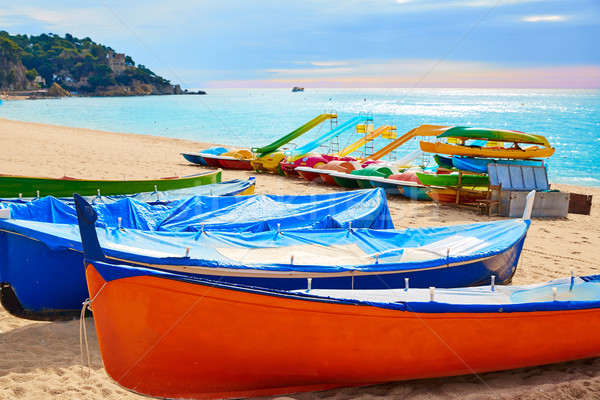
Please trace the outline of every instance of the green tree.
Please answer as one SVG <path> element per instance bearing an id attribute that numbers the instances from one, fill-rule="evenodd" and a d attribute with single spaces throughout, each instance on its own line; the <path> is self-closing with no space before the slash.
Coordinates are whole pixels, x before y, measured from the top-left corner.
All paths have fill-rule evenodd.
<path id="1" fill-rule="evenodd" d="M 26 71 L 26 74 L 25 74 L 28 80 L 33 81 L 36 77 L 38 74 L 36 70 L 35 69 L 31 69 Z"/>
<path id="2" fill-rule="evenodd" d="M 20 54 L 22 53 L 22 49 L 12 40 L 9 38 L 4 37 L 0 37 L 0 56 L 12 60 L 19 59 Z"/>

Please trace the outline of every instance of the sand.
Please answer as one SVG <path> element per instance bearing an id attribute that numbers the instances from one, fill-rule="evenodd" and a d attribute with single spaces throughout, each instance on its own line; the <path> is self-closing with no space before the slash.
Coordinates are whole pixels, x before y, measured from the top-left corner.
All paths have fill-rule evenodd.
<path id="1" fill-rule="evenodd" d="M 151 178 L 191 174 L 209 169 L 187 163 L 178 153 L 198 150 L 208 147 L 207 143 L 131 134 L 115 133 L 11 121 L 0 119 L 0 142 L 2 146 L 0 173 L 32 176 L 118 179 Z M 92 318 L 85 318 L 91 363 L 89 371 L 85 360 L 83 367 L 80 360 L 80 321 L 40 322 L 16 318 L 0 307 L 0 399 L 140 399 L 145 398 L 121 388 L 110 379 L 103 368 Z M 470 376 L 405 382 L 276 397 L 280 399 L 369 399 L 373 398 L 414 399 L 445 399 L 450 398 L 483 399 L 558 399 L 600 399 L 600 358 L 530 368 Z M 570 214 L 567 219 L 534 219 L 526 240 L 520 263 L 513 284 L 527 284 L 568 276 L 572 266 L 578 275 L 600 273 L 600 219 L 599 209 L 595 205 L 590 216 Z M 417 203 L 398 197 L 388 197 L 389 205 L 396 228 L 453 224 L 490 220 L 499 218 L 477 215 L 474 211 L 435 206 L 431 203 Z M 345 190 L 302 180 L 242 171 L 224 171 L 223 180 L 257 176 L 256 194 L 311 194 Z M 600 202 L 600 189 L 558 185 L 552 186 L 565 191 L 594 195 Z"/>

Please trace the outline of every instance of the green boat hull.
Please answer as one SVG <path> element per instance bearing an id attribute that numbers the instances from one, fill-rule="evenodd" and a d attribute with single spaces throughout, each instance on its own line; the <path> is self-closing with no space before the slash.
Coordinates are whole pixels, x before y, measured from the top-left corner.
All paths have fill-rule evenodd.
<path id="1" fill-rule="evenodd" d="M 103 180 L 61 179 L 15 176 L 0 176 L 0 198 L 8 198 L 46 196 L 65 197 L 72 196 L 74 192 L 84 196 L 98 195 L 99 191 L 101 195 L 121 195 L 145 192 L 173 190 L 221 182 L 221 170 L 211 171 L 212 172 L 183 177 L 148 180 Z"/>
<path id="2" fill-rule="evenodd" d="M 358 181 L 355 179 L 353 179 L 338 177 L 331 175 L 333 176 L 331 176 L 338 185 L 347 188 L 359 188 Z"/>
<path id="3" fill-rule="evenodd" d="M 422 184 L 428 186 L 456 187 L 458 183 L 459 174 L 442 174 L 436 175 L 420 173 L 416 173 L 417 177 Z M 461 186 L 464 187 L 487 186 L 489 183 L 489 176 L 479 175 L 463 174 L 461 178 Z"/>
<path id="4" fill-rule="evenodd" d="M 375 165 L 370 165 L 364 168 L 352 171 L 349 175 L 354 175 L 358 177 L 377 177 L 386 178 L 394 172 L 388 167 Z M 362 188 L 369 189 L 374 187 L 368 179 L 354 179 L 347 177 L 339 177 L 332 175 L 331 176 L 337 184 L 343 187 L 350 188 Z"/>

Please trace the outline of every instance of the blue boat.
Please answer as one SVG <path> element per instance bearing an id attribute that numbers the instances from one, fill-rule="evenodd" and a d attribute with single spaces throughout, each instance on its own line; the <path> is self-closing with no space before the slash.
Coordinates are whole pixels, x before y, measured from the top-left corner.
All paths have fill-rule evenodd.
<path id="1" fill-rule="evenodd" d="M 100 244 L 109 260 L 226 282 L 280 289 L 301 289 L 309 287 L 316 289 L 380 289 L 405 287 L 407 277 L 411 287 L 462 287 L 489 283 L 494 275 L 496 283 L 509 283 L 515 271 L 530 222 L 529 218 L 442 227 L 395 230 L 379 230 L 348 227 L 344 229 L 303 229 L 244 233 L 225 231 L 183 232 L 162 232 L 95 226 L 97 215 L 93 207 L 80 198 L 76 200 L 81 235 Z M 0 247 L 4 250 L 0 259 L 0 282 L 4 282 L 2 289 L 3 305 L 11 312 L 20 315 L 49 317 L 77 313 L 87 293 L 82 263 L 83 255 L 79 229 L 74 225 L 21 220 L 0 220 Z"/>
<path id="2" fill-rule="evenodd" d="M 201 151 L 197 153 L 193 153 L 185 152 L 180 154 L 187 160 L 192 163 L 206 166 L 210 166 L 209 165 L 200 154 L 204 154 L 219 155 L 229 151 L 229 150 L 223 147 L 218 146 L 214 146 L 205 150 L 201 150 Z"/>
<path id="3" fill-rule="evenodd" d="M 480 173 L 488 173 L 487 165 L 491 163 L 494 164 L 523 165 L 542 166 L 545 164 L 540 160 L 510 160 L 500 159 L 482 158 L 460 157 L 453 157 L 451 158 L 453 166 L 459 170 Z"/>
<path id="4" fill-rule="evenodd" d="M 451 169 L 453 168 L 452 157 L 450 156 L 446 156 L 438 154 L 434 154 L 434 159 L 440 168 Z"/>
<path id="5" fill-rule="evenodd" d="M 266 237 L 274 235 L 286 236 L 300 228 L 318 229 L 324 237 L 331 228 L 369 227 L 384 230 L 393 227 L 384 192 L 378 189 L 307 196 L 272 196 L 198 197 L 165 205 L 152 206 L 127 198 L 113 203 L 93 205 L 99 215 L 97 227 L 108 235 L 102 240 L 119 247 L 123 245 L 110 239 L 112 234 L 128 233 L 145 236 L 154 231 L 158 239 L 169 230 L 176 238 L 180 232 L 184 239 L 200 235 L 209 247 L 220 247 L 222 241 L 246 241 L 250 246 L 255 237 L 262 237 L 257 232 L 264 232 Z M 49 196 L 31 203 L 0 205 L 6 211 L 15 219 L 0 219 L 0 283 L 2 302 L 8 310 L 17 315 L 47 318 L 75 313 L 87 296 L 84 273 L 82 266 L 83 256 L 75 208 Z M 155 250 L 145 249 L 160 259 L 165 253 L 161 239 L 151 246 Z M 217 230 L 225 230 L 224 236 L 217 234 Z"/>

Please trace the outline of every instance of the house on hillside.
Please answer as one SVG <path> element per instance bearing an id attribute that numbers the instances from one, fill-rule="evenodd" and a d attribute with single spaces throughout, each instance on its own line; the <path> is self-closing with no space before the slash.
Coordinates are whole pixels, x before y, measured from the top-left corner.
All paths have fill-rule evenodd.
<path id="1" fill-rule="evenodd" d="M 126 67 L 125 58 L 125 53 L 115 53 L 111 50 L 108 50 L 107 54 L 108 60 L 108 64 L 111 69 L 115 74 L 119 74 L 123 73 Z"/>

